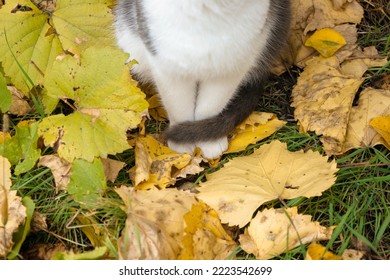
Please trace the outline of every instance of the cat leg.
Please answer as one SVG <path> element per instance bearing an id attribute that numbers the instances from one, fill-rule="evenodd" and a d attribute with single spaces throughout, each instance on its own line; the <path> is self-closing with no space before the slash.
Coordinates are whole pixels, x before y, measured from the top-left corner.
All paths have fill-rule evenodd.
<path id="1" fill-rule="evenodd" d="M 162 102 L 168 114 L 170 126 L 180 123 L 195 120 L 195 102 L 197 86 L 195 81 L 185 77 L 181 77 L 177 76 L 173 77 L 168 75 L 154 75 L 157 88 Z M 196 148 L 195 143 L 177 143 L 168 139 L 168 146 L 173 150 L 180 153 L 187 153 L 192 154 Z"/>
<path id="2" fill-rule="evenodd" d="M 225 77 L 207 80 L 202 82 L 199 88 L 199 91 L 196 102 L 195 115 L 195 120 L 200 120 L 210 118 L 220 113 L 227 105 L 237 91 L 243 77 L 242 75 L 233 75 Z M 227 135 L 224 137 L 210 141 L 200 141 L 195 144 L 202 150 L 203 154 L 206 158 L 217 158 L 228 148 L 228 144 Z M 206 126 L 204 130 L 208 130 Z"/>

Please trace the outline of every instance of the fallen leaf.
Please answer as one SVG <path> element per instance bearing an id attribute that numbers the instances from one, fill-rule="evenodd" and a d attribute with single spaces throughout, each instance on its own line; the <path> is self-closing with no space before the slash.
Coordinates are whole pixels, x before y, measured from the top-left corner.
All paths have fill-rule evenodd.
<path id="1" fill-rule="evenodd" d="M 386 142 L 388 144 L 386 145 L 390 150 L 390 116 L 383 116 L 381 117 L 377 117 L 372 119 L 369 124 L 381 135 Z"/>
<path id="2" fill-rule="evenodd" d="M 12 260 L 16 259 L 19 255 L 19 252 L 27 236 L 30 232 L 30 228 L 31 222 L 35 208 L 35 204 L 31 198 L 27 196 L 26 196 L 22 198 L 22 204 L 24 208 L 18 210 L 19 211 L 23 211 L 23 209 L 25 209 L 25 214 L 26 218 L 24 223 L 20 224 L 17 231 L 12 236 L 14 243 L 12 250 L 7 257 L 8 259 Z"/>
<path id="3" fill-rule="evenodd" d="M 362 260 L 366 252 L 361 251 L 352 249 L 347 249 L 343 252 L 342 257 L 342 259 L 345 260 Z"/>
<path id="4" fill-rule="evenodd" d="M 0 156 L 0 170 L 3 172 L 0 172 L 0 257 L 5 259 L 11 251 L 13 247 L 15 240 L 13 240 L 13 236 L 18 230 L 20 225 L 24 223 L 27 217 L 26 212 L 26 208 L 27 207 L 23 206 L 21 197 L 17 196 L 17 190 L 10 191 L 11 183 L 11 176 L 10 165 L 9 161 L 5 158 Z"/>
<path id="5" fill-rule="evenodd" d="M 229 142 L 228 150 L 224 153 L 233 153 L 241 151 L 245 149 L 248 145 L 253 144 L 271 135 L 282 127 L 287 123 L 283 121 L 281 121 L 277 118 L 275 114 L 262 112 L 253 112 L 249 117 L 232 132 L 232 136 Z"/>
<path id="6" fill-rule="evenodd" d="M 106 230 L 108 230 L 106 226 L 102 226 L 100 222 L 96 220 L 94 216 L 90 215 L 77 214 L 75 220 L 80 229 L 85 235 L 88 239 L 93 247 L 100 247 L 105 245 Z"/>
<path id="7" fill-rule="evenodd" d="M 95 158 L 92 162 L 88 162 L 84 160 L 76 160 L 72 163 L 70 179 L 67 188 L 68 193 L 71 194 L 75 201 L 85 208 L 94 208 L 98 206 L 101 200 L 100 199 L 107 187 L 106 180 L 104 173 L 103 165 L 100 159 Z"/>
<path id="8" fill-rule="evenodd" d="M 340 260 L 343 258 L 341 257 L 336 255 L 325 249 L 327 248 L 317 243 L 313 243 L 309 245 L 306 255 L 305 260 Z"/>
<path id="9" fill-rule="evenodd" d="M 225 259 L 228 257 L 237 246 L 236 242 L 228 235 L 221 224 L 220 220 L 217 213 L 205 204 L 200 202 L 197 204 L 192 206 L 192 210 L 184 215 L 184 219 L 186 223 L 186 228 L 184 229 L 185 235 L 183 241 L 183 248 L 178 259 L 197 260 L 202 260 Z"/>
<path id="10" fill-rule="evenodd" d="M 339 152 L 340 147 L 345 140 L 349 117 L 349 114 L 355 95 L 363 81 L 363 79 L 352 78 L 340 72 L 339 68 L 339 62 L 336 57 L 325 58 L 317 57 L 310 61 L 298 79 L 298 81 L 293 90 L 293 99 L 292 106 L 295 107 L 295 117 L 299 122 L 300 127 L 305 131 L 314 131 L 318 135 L 322 135 L 331 144 L 325 148 L 328 153 L 333 154 Z"/>
<path id="11" fill-rule="evenodd" d="M 309 6 L 309 9 L 313 9 L 314 13 L 313 11 L 308 18 L 306 18 L 307 22 L 304 32 L 306 34 L 311 31 L 322 29 L 328 27 L 334 27 L 334 26 L 346 23 L 352 23 L 359 24 L 363 17 L 364 11 L 362 7 L 358 1 L 352 0 L 340 0 L 310 1 L 300 0 L 298 1 L 294 1 L 297 10 L 301 10 L 305 6 Z M 306 2 L 307 4 L 303 3 Z"/>
<path id="12" fill-rule="evenodd" d="M 325 28 L 316 31 L 313 35 L 308 38 L 305 43 L 305 46 L 311 47 L 315 49 L 324 57 L 330 57 L 334 55 L 338 50 L 346 44 L 346 41 L 342 35 L 338 32 L 333 29 L 329 28 Z"/>
<path id="13" fill-rule="evenodd" d="M 47 219 L 46 215 L 42 214 L 36 210 L 33 213 L 33 214 L 30 226 L 31 232 L 33 233 L 48 229 L 48 227 L 46 219 Z"/>
<path id="14" fill-rule="evenodd" d="M 161 99 L 159 95 L 156 90 L 155 85 L 151 83 L 140 83 L 139 86 L 141 89 L 146 95 L 146 99 L 149 104 L 148 111 L 149 116 L 151 116 L 154 120 L 159 121 L 164 121 L 168 120 L 168 115 L 165 109 L 162 104 Z"/>
<path id="15" fill-rule="evenodd" d="M 149 113 L 152 118 L 158 121 L 161 121 L 168 120 L 168 115 L 160 100 L 160 98 L 156 93 L 149 98 L 148 97 L 147 101 L 149 104 Z"/>
<path id="16" fill-rule="evenodd" d="M 328 58 L 316 57 L 309 61 L 305 69 L 301 74 L 296 85 L 293 90 L 292 98 L 293 98 L 292 106 L 295 107 L 295 117 L 298 121 L 301 130 L 305 131 L 314 131 L 317 135 L 322 135 L 321 140 L 328 155 L 339 154 L 343 152 L 343 147 L 347 134 L 350 120 L 353 118 L 353 111 L 352 104 L 356 94 L 364 80 L 361 75 L 365 72 L 355 69 L 363 69 L 367 70 L 369 66 L 380 66 L 385 64 L 386 60 L 378 57 L 376 50 L 374 52 L 371 48 L 364 51 L 355 51 L 351 53 L 357 55 L 349 58 L 344 58 L 345 62 L 340 67 L 340 60 L 335 56 Z M 352 64 L 355 71 L 350 71 Z"/>
<path id="17" fill-rule="evenodd" d="M 390 74 L 386 74 L 388 75 L 381 76 L 378 78 L 374 79 L 373 83 L 375 88 L 381 89 L 385 89 L 390 90 Z"/>
<path id="18" fill-rule="evenodd" d="M 58 250 L 54 252 L 53 253 L 52 260 L 97 260 L 104 259 L 108 252 L 108 248 L 103 246 L 104 247 L 97 247 L 90 251 L 82 252 L 84 253 L 76 253 L 72 251 L 62 251 Z"/>
<path id="19" fill-rule="evenodd" d="M 40 156 L 41 151 L 38 147 L 38 123 L 33 121 L 21 121 L 15 128 L 15 135 L 9 139 L 7 136 L 3 143 L 0 143 L 0 155 L 7 157 L 11 164 L 15 165 L 15 169 L 14 173 L 17 175 L 24 173 L 32 169 L 35 165 Z"/>
<path id="20" fill-rule="evenodd" d="M 167 189 L 161 190 L 153 189 L 146 191 L 142 191 L 123 186 L 115 190 L 124 202 L 127 214 L 127 218 L 125 227 L 118 241 L 118 250 L 121 259 L 177 259 L 181 249 L 179 244 L 182 244 L 185 224 L 183 219 L 184 215 L 188 212 L 196 201 L 193 194 L 187 191 L 181 191 L 174 189 Z"/>
<path id="21" fill-rule="evenodd" d="M 116 179 L 118 175 L 120 170 L 125 166 L 125 163 L 123 162 L 107 158 L 108 159 L 101 159 L 102 163 L 103 163 L 104 171 L 106 177 L 108 181 L 114 182 Z"/>
<path id="22" fill-rule="evenodd" d="M 144 218 L 130 214 L 126 220 L 125 227 L 122 231 L 121 236 L 118 240 L 118 252 L 120 260 L 174 260 L 177 256 L 177 248 L 169 242 L 170 236 L 155 223 Z"/>
<path id="23" fill-rule="evenodd" d="M 38 166 L 42 166 L 50 168 L 54 178 L 56 190 L 56 194 L 57 193 L 62 190 L 66 190 L 70 177 L 71 163 L 61 158 L 56 155 L 45 155 L 47 156 L 43 156 L 39 159 Z"/>
<path id="24" fill-rule="evenodd" d="M 128 129 L 137 127 L 147 106 L 144 95 L 138 87 L 136 82 L 129 76 L 129 68 L 122 63 L 126 58 L 125 54 L 116 49 L 91 47 L 81 54 L 80 61 L 68 55 L 61 60 L 56 61 L 47 73 L 44 83 L 48 97 L 60 99 L 73 99 L 78 110 L 71 114 L 66 116 L 62 114 L 49 116 L 43 119 L 39 126 L 39 133 L 44 139 L 45 145 L 57 148 L 58 155 L 70 162 L 79 158 L 91 161 L 96 157 L 106 158 L 108 154 L 116 154 L 129 148 L 126 133 Z"/>
<path id="25" fill-rule="evenodd" d="M 0 131 L 0 144 L 1 144 L 7 139 L 11 139 L 11 137 L 10 133 L 6 132 Z"/>
<path id="26" fill-rule="evenodd" d="M 333 29 L 342 35 L 346 42 L 346 45 L 345 45 L 341 48 L 334 54 L 340 62 L 344 61 L 353 56 L 353 54 L 356 50 L 360 50 L 360 48 L 357 43 L 358 43 L 358 29 L 356 25 L 357 24 L 351 24 L 345 23 L 347 24 L 336 25 L 338 26 L 333 27 Z M 345 74 L 347 73 L 342 72 Z"/>
<path id="27" fill-rule="evenodd" d="M 386 141 L 382 137 L 374 128 L 370 126 L 370 122 L 377 117 L 390 115 L 390 90 L 379 90 L 370 88 L 366 88 L 361 92 L 358 107 L 352 107 L 345 143 L 344 141 L 341 152 L 342 153 L 354 148 L 375 146 L 376 145 L 381 144 L 390 148 Z"/>
<path id="28" fill-rule="evenodd" d="M 134 112 L 128 112 L 105 109 L 101 109 L 99 118 L 95 118 L 90 115 L 77 112 L 67 116 L 60 114 L 47 117 L 42 120 L 39 125 L 39 134 L 43 136 L 45 145 L 50 146 L 56 149 L 59 156 L 69 162 L 72 162 L 77 159 L 83 159 L 87 161 L 91 161 L 96 157 L 106 158 L 110 154 L 115 154 L 130 148 L 126 139 L 126 133 L 129 123 L 125 120 L 137 118 Z"/>
<path id="29" fill-rule="evenodd" d="M 11 93 L 12 99 L 11 105 L 9 109 L 9 113 L 12 114 L 19 116 L 24 116 L 29 112 L 31 111 L 31 107 L 28 103 L 24 98 L 24 94 L 16 88 L 12 86 L 7 87 L 10 93 Z"/>
<path id="30" fill-rule="evenodd" d="M 363 49 L 363 50 L 359 49 L 355 49 L 349 58 L 344 61 L 340 66 L 341 72 L 346 75 L 348 75 L 352 77 L 359 78 L 363 77 L 364 73 L 371 67 L 382 66 L 387 63 L 387 58 L 379 56 L 378 52 L 374 46 L 372 46 Z"/>
<path id="31" fill-rule="evenodd" d="M 200 184 L 198 197 L 216 210 L 222 222 L 243 227 L 250 221 L 253 214 L 259 206 L 266 202 L 276 199 L 290 199 L 303 196 L 307 197 L 318 196 L 333 185 L 335 181 L 335 174 L 338 170 L 335 160 L 328 162 L 328 157 L 321 156 L 318 152 L 308 151 L 288 152 L 286 144 L 274 140 L 271 144 L 263 145 L 251 155 L 232 159 L 221 169 L 207 176 L 207 181 Z"/>
<path id="32" fill-rule="evenodd" d="M 137 189 L 149 189 L 154 187 L 165 188 L 175 183 L 178 178 L 186 177 L 186 175 L 199 173 L 204 169 L 198 165 L 203 160 L 199 157 L 194 157 L 188 154 L 180 154 L 173 151 L 150 135 L 145 137 L 139 137 L 136 142 L 135 155 L 135 168 L 134 183 Z"/>
<path id="33" fill-rule="evenodd" d="M 65 50 L 79 55 L 85 50 L 92 46 L 114 46 L 111 27 L 113 19 L 112 11 L 107 5 L 107 1 L 74 0 L 70 1 L 57 1 L 53 13 L 41 10 L 29 0 L 9 0 L 0 10 L 0 49 L 2 65 L 7 76 L 11 77 L 13 84 L 27 94 L 32 84 L 26 83 L 22 68 L 36 86 L 43 81 L 43 73 L 50 73 L 49 68 L 58 55 L 62 54 Z M 13 11 L 18 4 L 29 7 L 29 11 L 17 12 Z M 18 57 L 17 62 L 10 50 Z M 92 17 L 91 8 L 94 12 Z M 6 40 L 5 36 L 7 36 L 8 44 Z"/>
<path id="34" fill-rule="evenodd" d="M 63 243 L 59 243 L 53 244 L 48 243 L 42 244 L 44 243 L 39 243 L 34 245 L 29 249 L 24 252 L 23 253 L 23 257 L 28 260 L 51 260 L 56 253 L 66 251 L 66 247 Z"/>
<path id="35" fill-rule="evenodd" d="M 331 237 L 334 227 L 327 228 L 322 226 L 317 222 L 311 222 L 311 215 L 304 215 L 298 214 L 297 207 L 292 208 L 280 209 L 267 209 L 257 214 L 246 229 L 244 234 L 240 235 L 240 243 L 243 250 L 250 254 L 254 254 L 257 259 L 270 259 L 290 250 L 300 245 L 322 240 L 327 240 Z"/>
<path id="36" fill-rule="evenodd" d="M 290 35 L 288 39 L 288 45 L 283 52 L 281 62 L 274 69 L 275 73 L 280 74 L 287 70 L 285 65 L 296 65 L 303 68 L 307 60 L 318 54 L 313 49 L 304 45 L 308 38 L 314 31 L 326 28 L 331 28 L 337 31 L 346 39 L 347 45 L 342 48 L 339 52 L 355 48 L 355 44 L 357 36 L 356 24 L 360 23 L 363 16 L 364 11 L 360 4 L 355 0 L 339 0 L 335 1 L 331 0 L 315 1 L 299 0 L 291 1 L 292 15 L 290 31 Z"/>
<path id="37" fill-rule="evenodd" d="M 0 176 L 0 191 L 9 191 L 12 184 L 11 179 L 11 165 L 8 159 L 4 157 L 0 156 L 0 171 L 1 169 Z"/>

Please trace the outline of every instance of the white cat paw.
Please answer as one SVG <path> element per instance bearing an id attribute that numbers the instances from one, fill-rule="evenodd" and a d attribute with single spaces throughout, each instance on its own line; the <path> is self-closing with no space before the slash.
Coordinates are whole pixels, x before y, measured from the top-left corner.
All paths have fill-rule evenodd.
<path id="1" fill-rule="evenodd" d="M 201 142 L 197 143 L 197 145 L 202 151 L 204 157 L 206 158 L 213 159 L 217 158 L 222 155 L 223 152 L 227 150 L 228 146 L 228 142 L 227 137 L 224 137 L 213 141 Z"/>
<path id="2" fill-rule="evenodd" d="M 168 147 L 172 150 L 178 153 L 182 153 L 193 154 L 196 146 L 195 145 L 194 143 L 178 143 L 171 141 L 168 140 Z"/>

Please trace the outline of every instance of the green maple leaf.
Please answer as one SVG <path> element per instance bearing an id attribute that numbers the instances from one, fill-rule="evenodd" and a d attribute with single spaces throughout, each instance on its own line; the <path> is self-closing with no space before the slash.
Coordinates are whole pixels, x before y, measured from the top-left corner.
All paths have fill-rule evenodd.
<path id="1" fill-rule="evenodd" d="M 84 160 L 75 160 L 72 165 L 70 180 L 67 189 L 68 193 L 72 195 L 74 199 L 86 208 L 90 208 L 98 205 L 99 201 L 106 188 L 106 179 L 104 173 L 104 168 L 102 163 L 100 159 L 94 159 L 91 163 Z"/>
<path id="2" fill-rule="evenodd" d="M 26 93 L 32 85 L 26 82 L 26 78 L 18 63 L 18 61 L 34 85 L 41 83 L 46 70 L 64 50 L 77 54 L 91 46 L 100 45 L 109 46 L 114 44 L 111 27 L 113 19 L 112 13 L 108 6 L 112 4 L 113 0 L 65 0 L 57 1 L 53 11 L 45 11 L 38 8 L 29 0 L 8 0 L 0 10 L 0 46 L 1 60 L 6 75 L 10 77 L 15 86 Z M 26 8 L 17 10 L 18 5 Z"/>
<path id="3" fill-rule="evenodd" d="M 94 108 L 116 109 L 131 110 L 140 112 L 146 109 L 147 104 L 144 99 L 144 95 L 129 74 L 129 67 L 124 64 L 128 56 L 118 49 L 107 47 L 102 48 L 96 47 L 91 47 L 82 53 L 79 61 L 71 56 L 67 56 L 60 60 L 55 61 L 45 76 L 44 85 L 47 90 L 47 95 L 53 98 L 64 99 L 72 99 L 75 103 L 75 107 L 87 109 Z"/>
<path id="4" fill-rule="evenodd" d="M 148 106 L 143 94 L 129 75 L 129 69 L 124 63 L 127 56 L 117 49 L 92 47 L 81 54 L 80 61 L 71 56 L 55 62 L 45 77 L 44 83 L 48 97 L 60 99 L 72 99 L 77 110 L 68 116 L 60 115 L 51 116 L 43 119 L 39 126 L 39 133 L 44 139 L 45 144 L 56 148 L 59 156 L 71 162 L 78 158 L 91 161 L 96 157 L 105 157 L 109 154 L 116 154 L 129 148 L 126 135 L 127 129 L 136 127 L 140 122 L 142 113 Z"/>
<path id="5" fill-rule="evenodd" d="M 140 118 L 136 113 L 130 111 L 102 109 L 103 110 L 96 109 L 97 117 L 79 112 L 77 111 L 71 115 L 65 116 L 61 114 L 48 117 L 42 120 L 39 126 L 39 132 L 44 138 L 45 144 L 56 148 L 59 156 L 70 162 L 76 159 L 84 159 L 91 162 L 96 157 L 106 158 L 108 154 L 116 154 L 130 148 L 127 142 L 126 133 L 130 119 L 135 122 L 139 122 Z"/>
<path id="6" fill-rule="evenodd" d="M 16 175 L 27 172 L 34 167 L 36 162 L 39 158 L 41 154 L 41 150 L 37 148 L 38 136 L 38 123 L 35 122 L 26 124 L 22 122 L 15 128 L 15 135 L 11 139 L 7 139 L 2 143 L 0 145 L 0 154 L 7 158 L 12 163 L 10 164 L 16 165 L 15 170 Z"/>

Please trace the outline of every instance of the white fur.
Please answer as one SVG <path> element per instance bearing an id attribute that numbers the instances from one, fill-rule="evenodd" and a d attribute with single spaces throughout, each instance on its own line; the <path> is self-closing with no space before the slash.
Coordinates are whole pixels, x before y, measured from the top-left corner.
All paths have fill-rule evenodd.
<path id="1" fill-rule="evenodd" d="M 150 36 L 158 52 L 154 55 L 149 53 L 142 40 L 127 27 L 121 20 L 117 20 L 116 27 L 118 45 L 134 59 L 140 63 L 132 69 L 146 79 L 152 79 L 156 85 L 164 105 L 168 112 L 171 124 L 208 118 L 218 114 L 230 100 L 243 79 L 247 78 L 255 64 L 266 41 L 269 31 L 264 27 L 271 0 L 142 0 L 143 6 L 150 32 Z M 169 142 L 170 147 L 181 152 L 192 152 L 195 145 L 199 146 L 206 157 L 218 157 L 227 147 L 227 139 L 223 138 L 213 142 L 193 143 L 184 146 Z M 199 83 L 199 93 L 195 92 Z"/>

